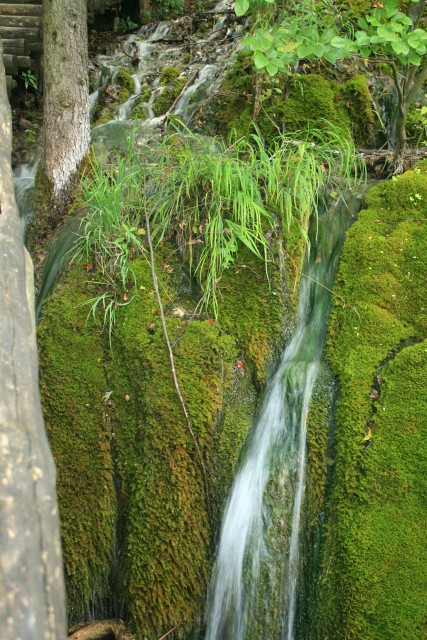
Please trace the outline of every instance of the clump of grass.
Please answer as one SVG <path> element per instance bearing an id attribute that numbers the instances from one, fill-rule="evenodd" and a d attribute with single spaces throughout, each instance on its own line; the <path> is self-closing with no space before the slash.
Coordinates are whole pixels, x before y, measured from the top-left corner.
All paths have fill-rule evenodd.
<path id="1" fill-rule="evenodd" d="M 81 189 L 75 205 L 83 208 L 85 212 L 71 252 L 71 260 L 86 260 L 96 267 L 97 279 L 91 282 L 99 287 L 101 294 L 87 301 L 91 306 L 91 312 L 95 318 L 98 308 L 103 308 L 103 328 L 108 327 L 110 345 L 115 321 L 116 311 L 118 307 L 128 303 L 125 293 L 128 287 L 135 285 L 135 276 L 129 264 L 129 260 L 144 249 L 142 238 L 144 231 L 141 227 L 141 211 L 130 198 L 135 180 L 134 172 L 124 157 L 119 156 L 114 164 L 104 164 L 93 157 L 81 182 Z"/>
<path id="2" fill-rule="evenodd" d="M 309 215 L 316 215 L 319 193 L 329 186 L 353 186 L 361 176 L 351 138 L 329 123 L 325 123 L 325 128 L 294 134 L 292 139 L 280 135 L 268 149 L 258 132 L 244 138 L 232 137 L 229 141 L 200 137 L 181 127 L 166 135 L 157 149 L 141 148 L 131 138 L 123 156 L 113 165 L 103 165 L 94 158 L 82 181 L 80 204 L 87 211 L 82 224 L 83 232 L 74 245 L 74 259 L 84 257 L 93 262 L 101 276 L 97 281 L 110 291 L 91 301 L 94 315 L 100 303 L 104 309 L 104 325 L 108 324 L 111 338 L 115 310 L 122 301 L 119 292 L 134 284 L 134 276 L 128 261 L 137 253 L 146 253 L 144 219 L 148 210 L 154 248 L 166 238 L 173 238 L 198 279 L 202 293 L 201 304 L 218 314 L 218 289 L 223 272 L 235 261 L 240 246 L 244 245 L 264 263 L 267 274 L 270 257 L 269 233 L 281 229 L 288 230 L 295 219 L 307 243 L 306 231 Z"/>

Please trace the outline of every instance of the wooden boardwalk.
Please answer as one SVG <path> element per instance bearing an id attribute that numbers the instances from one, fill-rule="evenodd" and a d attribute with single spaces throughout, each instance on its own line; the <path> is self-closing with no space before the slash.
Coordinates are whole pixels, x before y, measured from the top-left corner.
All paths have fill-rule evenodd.
<path id="1" fill-rule="evenodd" d="M 42 21 L 43 11 L 42 0 L 10 0 L 6 2 L 0 1 L 0 36 L 3 42 L 3 59 L 6 71 L 8 91 L 10 92 L 14 82 L 13 77 L 19 75 L 22 71 L 35 69 L 36 61 L 42 52 Z"/>

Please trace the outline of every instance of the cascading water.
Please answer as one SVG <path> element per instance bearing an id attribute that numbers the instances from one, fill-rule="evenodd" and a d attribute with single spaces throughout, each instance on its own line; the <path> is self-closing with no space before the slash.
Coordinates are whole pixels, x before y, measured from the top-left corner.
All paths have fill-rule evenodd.
<path id="1" fill-rule="evenodd" d="M 133 78 L 133 92 L 123 104 L 110 105 L 110 120 L 92 127 L 91 138 L 94 150 L 98 157 L 106 157 L 112 148 L 124 148 L 130 130 L 137 128 L 139 143 L 151 142 L 161 135 L 165 124 L 165 116 L 156 116 L 152 105 L 165 89 L 159 82 L 163 70 L 168 67 L 178 66 L 181 70 L 185 85 L 171 112 L 188 124 L 200 105 L 217 91 L 232 60 L 242 29 L 231 10 L 231 0 L 224 0 L 204 15 L 209 25 L 202 37 L 195 32 L 198 16 L 186 16 L 173 20 L 145 26 L 122 42 L 121 49 L 110 55 L 99 55 L 91 65 L 93 91 L 89 97 L 90 115 L 94 117 L 102 91 L 106 89 L 114 96 L 115 86 L 120 70 L 125 70 Z M 65 263 L 67 254 L 78 232 L 80 221 L 69 223 L 61 230 L 47 257 L 40 282 L 36 313 L 38 317 L 43 302 Z M 23 218 L 23 226 L 31 210 L 29 204 L 34 192 L 34 180 L 37 164 L 28 164 L 18 170 L 15 183 L 18 197 L 21 190 L 29 202 L 23 202 L 22 208 L 27 217 Z M 132 111 L 136 104 L 146 117 L 132 120 Z M 141 102 L 144 92 L 151 94 L 145 102 Z"/>
<path id="2" fill-rule="evenodd" d="M 236 21 L 234 15 L 230 10 L 230 0 L 225 0 L 205 13 L 206 26 L 203 35 L 199 35 L 197 16 L 185 16 L 172 21 L 143 26 L 137 34 L 132 34 L 122 45 L 122 50 L 110 56 L 101 55 L 95 60 L 96 70 L 93 75 L 94 90 L 90 97 L 91 114 L 95 114 L 97 101 L 102 90 L 110 85 L 114 88 L 119 71 L 123 69 L 132 76 L 135 86 L 132 94 L 124 104 L 110 105 L 114 110 L 109 121 L 94 126 L 91 141 L 105 143 L 109 146 L 119 146 L 129 130 L 129 119 L 133 120 L 133 125 L 138 128 L 140 140 L 149 141 L 159 136 L 165 125 L 165 115 L 156 115 L 155 102 L 166 89 L 159 81 L 163 70 L 168 67 L 178 68 L 181 72 L 179 78 L 185 82 L 182 91 L 170 109 L 170 113 L 176 115 L 188 125 L 191 121 L 199 107 L 218 91 L 232 59 L 244 27 Z M 138 117 L 135 121 L 133 110 L 138 107 Z"/>
<path id="3" fill-rule="evenodd" d="M 323 348 L 332 285 L 346 228 L 351 217 L 346 203 L 341 201 L 333 209 L 319 217 L 317 232 L 302 280 L 297 325 L 293 336 L 283 354 L 278 368 L 267 389 L 264 402 L 252 432 L 226 506 L 208 603 L 206 640 L 244 640 L 248 638 L 260 640 L 294 640 L 294 632 L 300 559 L 299 543 L 306 470 L 306 422 L 311 394 Z"/>
<path id="4" fill-rule="evenodd" d="M 20 217 L 23 236 L 25 239 L 28 225 L 34 213 L 34 183 L 41 153 L 37 150 L 28 157 L 26 162 L 18 167 L 14 172 L 14 177 L 15 195 Z"/>

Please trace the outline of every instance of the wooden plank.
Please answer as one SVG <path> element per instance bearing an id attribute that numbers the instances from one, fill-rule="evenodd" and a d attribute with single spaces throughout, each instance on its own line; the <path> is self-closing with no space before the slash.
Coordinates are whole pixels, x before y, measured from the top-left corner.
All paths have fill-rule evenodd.
<path id="1" fill-rule="evenodd" d="M 0 417 L 1 432 L 0 459 L 0 502 L 1 506 L 0 533 L 1 596 L 0 615 L 1 640 L 60 640 L 66 637 L 65 603 L 57 505 L 55 490 L 55 468 L 45 432 L 40 400 L 34 314 L 34 275 L 32 261 L 24 246 L 20 220 L 15 198 L 11 162 L 12 140 L 12 119 L 2 58 L 2 44 L 0 39 L 0 201 L 1 205 L 0 222 Z"/>
<path id="2" fill-rule="evenodd" d="M 32 16 L 30 15 L 24 16 L 2 15 L 2 7 L 0 3 L 0 26 L 5 27 L 29 27 L 40 28 L 42 21 L 42 16 Z"/>
<path id="3" fill-rule="evenodd" d="M 0 36 L 2 39 L 19 38 L 23 38 L 28 41 L 35 41 L 41 39 L 41 32 L 39 28 L 23 27 L 16 27 L 4 26 L 4 27 L 0 25 Z"/>
<path id="4" fill-rule="evenodd" d="M 4 3 L 0 3 L 0 12 L 2 15 L 35 16 L 43 16 L 43 8 L 42 4 L 20 4 Z"/>
<path id="5" fill-rule="evenodd" d="M 42 5 L 42 0 L 8 0 L 7 4 L 17 4 L 15 5 L 25 4 L 38 5 Z"/>
<path id="6" fill-rule="evenodd" d="M 18 55 L 16 57 L 17 61 L 18 69 L 29 69 L 34 70 L 35 68 L 35 61 L 30 58 L 32 57 L 28 56 Z"/>
<path id="7" fill-rule="evenodd" d="M 3 49 L 5 53 L 19 55 L 24 55 L 28 52 L 28 48 L 26 42 L 24 38 L 13 38 L 9 39 L 3 39 Z"/>
<path id="8" fill-rule="evenodd" d="M 9 76 L 13 76 L 18 74 L 18 63 L 16 55 L 10 54 L 3 54 L 3 61 L 5 69 L 6 74 Z"/>
<path id="9" fill-rule="evenodd" d="M 43 53 L 43 45 L 40 41 L 38 42 L 33 42 L 28 44 L 29 53 L 32 54 L 39 54 Z"/>

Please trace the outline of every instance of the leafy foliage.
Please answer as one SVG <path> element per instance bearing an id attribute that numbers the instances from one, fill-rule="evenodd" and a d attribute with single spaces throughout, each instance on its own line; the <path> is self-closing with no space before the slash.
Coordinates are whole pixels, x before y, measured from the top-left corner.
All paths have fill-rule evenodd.
<path id="1" fill-rule="evenodd" d="M 313 3 L 302 3 L 294 14 L 285 14 L 272 29 L 260 27 L 244 39 L 244 43 L 253 51 L 255 66 L 259 69 L 265 69 L 270 75 L 274 75 L 279 71 L 285 71 L 302 59 L 314 60 L 322 58 L 333 64 L 338 60 L 356 55 L 364 57 L 374 56 L 391 58 L 403 65 L 413 65 L 417 67 L 424 63 L 427 49 L 427 32 L 423 29 L 415 27 L 412 17 L 399 10 L 399 0 L 386 0 L 384 5 L 379 5 L 372 13 L 358 19 L 357 24 L 358 28 L 349 37 L 343 33 L 343 26 L 337 22 L 338 18 L 330 11 L 325 11 L 320 20 Z M 236 12 L 247 11 L 250 5 L 247 1 L 236 3 Z"/>

